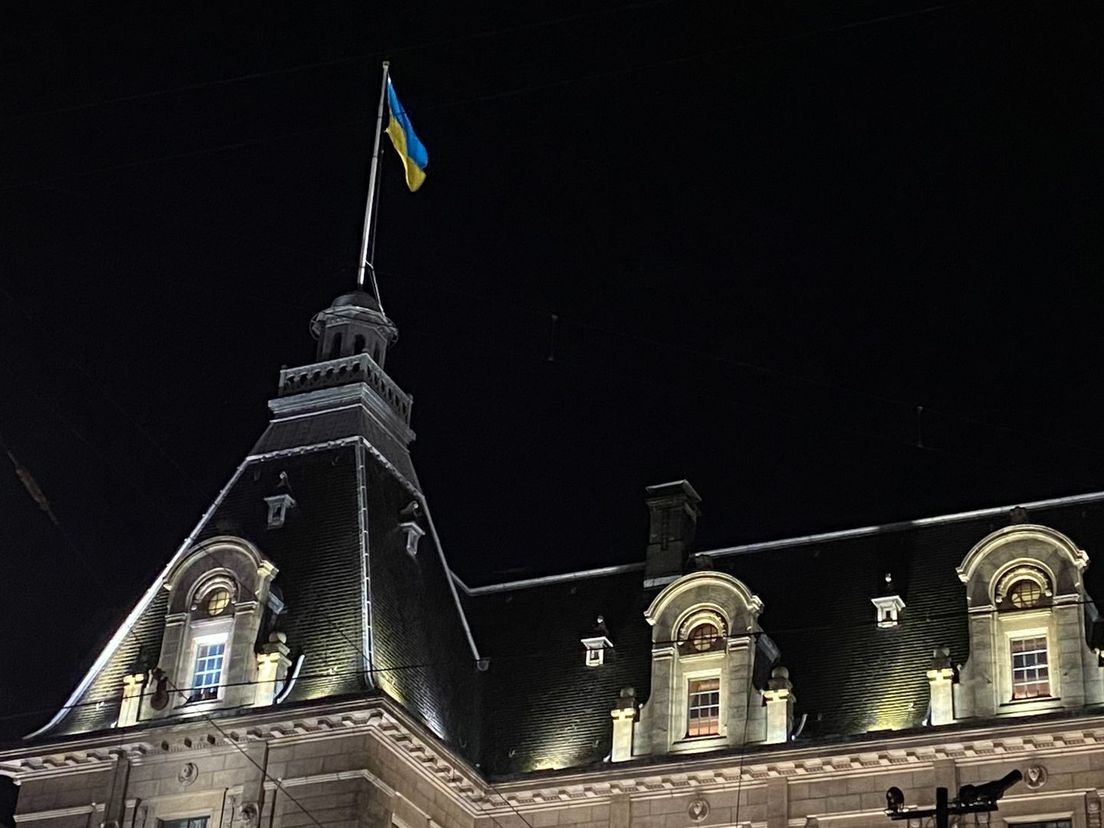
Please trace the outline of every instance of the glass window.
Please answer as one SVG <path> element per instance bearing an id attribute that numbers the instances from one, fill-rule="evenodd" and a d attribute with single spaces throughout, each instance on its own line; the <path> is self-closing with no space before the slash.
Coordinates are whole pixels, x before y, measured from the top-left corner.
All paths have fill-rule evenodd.
<path id="1" fill-rule="evenodd" d="M 1009 600 L 1016 609 L 1023 609 L 1038 606 L 1043 596 L 1043 591 L 1039 584 L 1033 580 L 1025 578 L 1015 582 L 1009 590 Z"/>
<path id="2" fill-rule="evenodd" d="M 1009 823 L 1009 828 L 1072 828 L 1072 820 L 1064 819 L 1066 820 L 1056 820 L 1037 822 Z"/>
<path id="3" fill-rule="evenodd" d="M 714 643 L 720 636 L 720 634 L 716 626 L 710 623 L 704 623 L 698 625 L 692 629 L 688 637 L 688 643 L 692 649 L 699 652 L 703 652 L 711 649 Z"/>
<path id="4" fill-rule="evenodd" d="M 719 676 L 705 679 L 690 680 L 688 686 L 688 719 L 687 736 L 710 736 L 719 734 L 720 690 Z"/>
<path id="5" fill-rule="evenodd" d="M 228 608 L 230 601 L 230 594 L 228 590 L 220 587 L 211 592 L 207 597 L 205 606 L 207 615 L 214 617 L 222 614 Z"/>
<path id="6" fill-rule="evenodd" d="M 193 690 L 192 700 L 212 699 L 217 697 L 223 670 L 226 642 L 224 638 L 221 640 L 197 643 L 196 658 L 192 684 Z"/>
<path id="7" fill-rule="evenodd" d="M 205 816 L 170 820 L 159 820 L 160 828 L 207 828 L 209 817 Z"/>
<path id="8" fill-rule="evenodd" d="M 1028 699 L 1050 696 L 1047 640 L 1044 635 L 1011 640 L 1012 678 L 1012 699 Z"/>

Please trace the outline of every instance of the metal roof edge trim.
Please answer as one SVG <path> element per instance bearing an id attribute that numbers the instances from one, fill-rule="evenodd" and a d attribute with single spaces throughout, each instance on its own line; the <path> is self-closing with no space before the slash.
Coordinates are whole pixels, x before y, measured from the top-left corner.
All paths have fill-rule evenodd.
<path id="1" fill-rule="evenodd" d="M 759 542 L 705 551 L 698 553 L 712 557 L 719 557 L 798 546 L 821 542 L 869 536 L 875 534 L 954 523 L 967 520 L 1000 515 L 1016 508 L 1033 509 L 1051 508 L 1104 499 L 1104 491 L 980 509 L 931 517 L 808 535 L 772 541 Z"/>
<path id="2" fill-rule="evenodd" d="M 557 583 L 561 583 L 615 574 L 619 574 L 644 569 L 644 562 L 610 566 L 569 573 L 559 574 L 475 587 L 469 587 L 453 572 L 452 577 L 465 593 L 471 596 L 477 596 L 490 593 L 499 592 Z"/>
<path id="3" fill-rule="evenodd" d="M 800 546 L 815 543 L 870 536 L 878 533 L 933 526 L 998 515 L 1018 507 L 1026 509 L 1041 509 L 1104 500 L 1104 491 L 986 508 L 931 517 L 760 542 L 702 551 L 696 554 L 719 557 Z M 638 562 L 474 587 L 468 586 L 455 572 L 451 572 L 453 579 L 466 595 L 475 596 L 625 573 L 645 568 L 643 562 Z"/>

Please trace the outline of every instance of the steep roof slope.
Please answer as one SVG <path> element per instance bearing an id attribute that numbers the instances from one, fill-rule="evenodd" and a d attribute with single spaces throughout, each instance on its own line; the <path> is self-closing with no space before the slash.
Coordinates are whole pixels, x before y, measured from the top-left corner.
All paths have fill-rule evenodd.
<path id="1" fill-rule="evenodd" d="M 710 552 L 712 567 L 737 577 L 765 602 L 760 625 L 780 650 L 795 686 L 797 718 L 805 717 L 803 740 L 861 735 L 883 729 L 898 730 L 921 727 L 928 712 L 928 671 L 935 647 L 948 647 L 955 664 L 969 657 L 965 591 L 955 569 L 979 540 L 1009 523 L 1009 510 L 1004 509 Z M 550 767 L 579 767 L 600 762 L 610 753 L 610 710 L 621 688 L 632 686 L 640 702 L 650 694 L 651 634 L 642 614 L 658 588 L 646 589 L 641 565 L 478 588 L 465 597 L 479 642 L 490 662 L 485 691 L 485 766 L 491 774 L 510 774 Z M 1104 495 L 1090 495 L 1031 508 L 1028 520 L 1062 531 L 1090 553 L 1104 549 Z M 897 627 L 882 629 L 876 625 L 872 598 L 878 596 L 888 571 L 906 604 Z M 615 650 L 602 667 L 587 668 L 580 638 L 590 635 L 598 614 L 605 618 Z M 1103 562 L 1085 573 L 1089 595 L 1104 596 Z"/>

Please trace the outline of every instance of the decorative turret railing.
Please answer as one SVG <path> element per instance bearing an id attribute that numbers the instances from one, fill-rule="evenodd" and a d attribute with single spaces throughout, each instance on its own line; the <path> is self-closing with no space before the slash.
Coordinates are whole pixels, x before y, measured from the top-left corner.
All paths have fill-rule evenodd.
<path id="1" fill-rule="evenodd" d="M 410 424 L 412 397 L 402 391 L 372 359 L 368 354 L 362 353 L 350 356 L 295 368 L 281 369 L 279 381 L 279 396 L 283 397 L 315 390 L 340 386 L 356 382 L 363 382 L 373 388 L 378 395 L 404 423 Z"/>

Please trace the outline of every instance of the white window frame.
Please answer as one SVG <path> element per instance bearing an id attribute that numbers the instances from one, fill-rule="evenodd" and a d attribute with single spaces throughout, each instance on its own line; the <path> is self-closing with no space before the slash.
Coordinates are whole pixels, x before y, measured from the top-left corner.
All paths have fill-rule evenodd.
<path id="1" fill-rule="evenodd" d="M 720 671 L 711 671 L 700 675 L 688 674 L 685 678 L 685 697 L 684 712 L 685 725 L 682 731 L 682 739 L 687 740 L 714 739 L 722 735 L 722 711 L 724 710 L 723 683 Z M 717 729 L 715 733 L 690 735 L 689 731 L 691 723 L 690 713 L 691 709 L 692 694 L 690 688 L 696 682 L 716 680 L 717 686 L 715 691 L 700 691 L 706 693 L 717 692 Z"/>
<path id="2" fill-rule="evenodd" d="M 225 614 L 212 619 L 204 619 L 193 621 L 188 625 L 186 633 L 187 638 L 180 652 L 180 659 L 176 673 L 176 686 L 181 689 L 177 710 L 182 713 L 214 705 L 223 700 L 233 654 L 231 645 L 234 627 L 234 616 Z M 193 683 L 199 647 L 218 641 L 225 641 L 221 673 L 217 692 L 213 698 L 191 700 L 197 691 L 193 687 Z"/>
<path id="3" fill-rule="evenodd" d="M 1011 674 L 1010 684 L 1012 692 L 1011 701 L 1027 701 L 1044 698 L 1052 698 L 1051 658 L 1052 652 L 1047 635 L 1043 633 L 1038 635 L 1028 634 L 1009 635 L 1009 655 Z M 1026 641 L 1042 641 L 1042 650 L 1035 650 L 1031 652 L 1042 652 L 1045 657 L 1046 679 L 1046 694 L 1016 698 L 1015 692 L 1019 683 L 1025 686 L 1042 684 L 1042 680 L 1037 677 L 1032 680 L 1017 681 L 1017 671 L 1035 670 L 1037 675 L 1039 664 L 1032 667 L 1016 667 L 1016 655 L 1026 655 L 1027 653 L 1020 654 L 1013 651 L 1013 644 Z"/>
<path id="4" fill-rule="evenodd" d="M 1048 607 L 1037 610 L 1023 610 L 998 614 L 997 623 L 999 627 L 993 643 L 999 648 L 996 656 L 1000 702 L 1000 712 L 1016 713 L 1029 712 L 1035 709 L 1051 709 L 1060 698 L 1061 653 L 1056 646 L 1058 639 L 1053 614 Z M 1012 641 L 1027 638 L 1042 638 L 1046 639 L 1049 695 L 1026 699 L 1013 699 L 1013 674 Z"/>
<path id="5" fill-rule="evenodd" d="M 201 635 L 194 635 L 192 641 L 190 666 L 188 678 L 188 698 L 194 697 L 199 691 L 195 681 L 198 671 L 199 652 L 201 647 L 222 644 L 223 649 L 219 666 L 218 681 L 214 686 L 216 691 L 214 695 L 208 698 L 196 699 L 192 704 L 210 701 L 216 701 L 222 699 L 229 665 L 229 631 L 223 631 Z"/>

